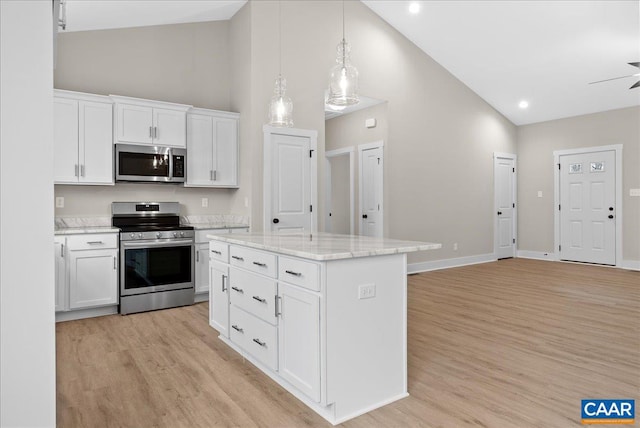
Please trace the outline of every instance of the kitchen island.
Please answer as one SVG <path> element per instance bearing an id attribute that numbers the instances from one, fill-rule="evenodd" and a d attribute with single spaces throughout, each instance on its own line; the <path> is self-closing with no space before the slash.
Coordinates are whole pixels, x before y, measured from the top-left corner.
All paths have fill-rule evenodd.
<path id="1" fill-rule="evenodd" d="M 209 235 L 210 275 L 210 325 L 220 333 L 220 339 L 239 352 L 265 373 L 331 423 L 337 424 L 407 396 L 407 253 L 441 248 L 440 244 L 322 233 L 296 234 L 249 233 L 232 235 Z"/>

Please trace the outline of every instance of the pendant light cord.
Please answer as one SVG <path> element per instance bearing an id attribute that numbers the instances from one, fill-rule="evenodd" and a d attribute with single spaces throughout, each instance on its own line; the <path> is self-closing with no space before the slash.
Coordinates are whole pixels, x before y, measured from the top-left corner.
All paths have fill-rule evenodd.
<path id="1" fill-rule="evenodd" d="M 281 32 L 282 34 L 281 27 L 281 20 L 282 22 L 281 16 L 282 18 L 281 9 L 281 0 L 279 0 L 279 15 L 278 19 L 279 25 L 279 77 L 281 77 L 282 63 L 282 41 Z"/>
<path id="2" fill-rule="evenodd" d="M 343 68 L 345 67 L 346 51 L 345 29 L 345 0 L 343 0 L 342 3 L 342 22 L 343 35 L 342 44 L 342 62 Z"/>

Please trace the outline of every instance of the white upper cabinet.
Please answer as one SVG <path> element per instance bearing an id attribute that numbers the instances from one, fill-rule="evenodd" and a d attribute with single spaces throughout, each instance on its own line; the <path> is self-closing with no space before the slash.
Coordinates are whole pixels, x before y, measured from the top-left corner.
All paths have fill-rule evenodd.
<path id="1" fill-rule="evenodd" d="M 192 109 L 187 116 L 187 180 L 184 186 L 199 187 L 238 187 L 238 132 L 239 114 L 235 113 L 201 109 Z"/>
<path id="2" fill-rule="evenodd" d="M 184 148 L 186 147 L 186 113 L 192 106 L 126 97 L 110 95 L 115 103 L 114 143 L 119 143 L 149 145 Z"/>
<path id="3" fill-rule="evenodd" d="M 113 156 L 112 135 L 113 123 L 112 102 L 108 97 L 58 90 L 54 90 L 54 180 L 56 184 L 113 184 Z"/>

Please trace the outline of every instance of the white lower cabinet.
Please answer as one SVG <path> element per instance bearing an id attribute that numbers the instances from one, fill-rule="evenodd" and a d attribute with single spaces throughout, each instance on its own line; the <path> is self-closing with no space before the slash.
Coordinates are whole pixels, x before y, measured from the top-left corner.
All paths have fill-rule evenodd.
<path id="1" fill-rule="evenodd" d="M 196 255 L 195 268 L 195 291 L 196 295 L 204 296 L 202 301 L 206 301 L 206 293 L 209 293 L 209 272 L 210 268 L 209 263 L 210 257 L 209 242 L 205 235 L 212 234 L 228 234 L 230 229 L 200 229 L 196 231 L 195 238 L 195 251 Z"/>
<path id="2" fill-rule="evenodd" d="M 60 313 L 69 311 L 116 306 L 118 302 L 118 234 L 114 233 L 107 234 L 84 234 L 72 235 L 65 237 L 57 236 L 54 241 L 56 301 L 56 312 Z M 75 319 L 70 314 L 66 319 Z M 84 316 L 96 316 L 89 314 Z"/>
<path id="3" fill-rule="evenodd" d="M 228 265 L 215 261 L 211 261 L 210 266 L 210 271 L 209 312 L 209 322 L 210 326 L 217 330 L 222 337 L 229 337 L 229 292 L 228 287 L 229 269 Z"/>
<path id="4" fill-rule="evenodd" d="M 320 332 L 319 319 L 320 299 L 318 295 L 304 290 L 299 287 L 279 282 L 278 287 L 278 297 L 280 310 L 278 328 L 279 344 L 278 348 L 280 376 L 311 398 L 315 402 L 320 402 Z"/>

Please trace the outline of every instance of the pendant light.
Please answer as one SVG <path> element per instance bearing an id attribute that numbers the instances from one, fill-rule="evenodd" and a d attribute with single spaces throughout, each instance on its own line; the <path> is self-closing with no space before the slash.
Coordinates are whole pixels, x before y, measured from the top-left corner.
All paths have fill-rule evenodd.
<path id="1" fill-rule="evenodd" d="M 281 71 L 282 65 L 281 15 L 281 1 L 278 2 L 279 12 L 278 22 L 279 30 L 279 75 L 275 82 L 274 94 L 271 99 L 269 107 L 269 123 L 271 126 L 282 127 L 293 127 L 293 122 L 292 115 L 293 105 L 291 99 L 285 94 L 286 90 L 286 79 L 282 75 Z"/>
<path id="2" fill-rule="evenodd" d="M 358 72 L 356 68 L 350 64 L 350 47 L 345 38 L 345 23 L 344 0 L 342 6 L 342 22 L 343 36 L 341 41 L 337 47 L 337 55 L 336 62 L 338 63 L 331 68 L 330 73 L 328 96 L 326 104 L 333 106 L 347 106 L 359 103 L 358 90 Z"/>

